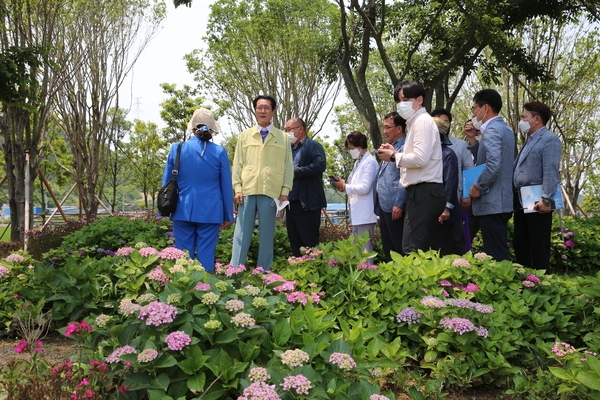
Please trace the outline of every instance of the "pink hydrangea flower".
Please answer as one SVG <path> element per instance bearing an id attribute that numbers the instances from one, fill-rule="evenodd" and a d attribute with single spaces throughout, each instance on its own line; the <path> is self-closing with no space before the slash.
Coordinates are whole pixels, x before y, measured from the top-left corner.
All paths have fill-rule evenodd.
<path id="1" fill-rule="evenodd" d="M 158 255 L 160 259 L 164 259 L 175 260 L 180 259 L 187 258 L 187 256 L 184 251 L 181 250 L 174 247 L 168 247 L 159 252 Z"/>
<path id="2" fill-rule="evenodd" d="M 10 270 L 2 265 L 0 263 L 0 278 L 10 274 Z"/>
<path id="3" fill-rule="evenodd" d="M 138 352 L 131 346 L 127 345 L 116 349 L 107 357 L 106 358 L 106 362 L 110 364 L 119 362 L 121 359 L 120 357 L 126 354 L 135 354 Z"/>
<path id="4" fill-rule="evenodd" d="M 284 377 L 284 381 L 281 385 L 285 391 L 290 391 L 294 388 L 298 395 L 309 395 L 309 390 L 313 387 L 311 383 L 304 375 L 300 374 L 295 376 L 290 376 Z"/>
<path id="5" fill-rule="evenodd" d="M 83 331 L 85 331 L 92 332 L 92 328 L 89 324 L 84 321 L 82 321 L 78 323 L 74 322 L 69 323 L 65 331 L 65 336 L 68 337 L 74 334 L 79 334 Z"/>
<path id="6" fill-rule="evenodd" d="M 117 256 L 129 256 L 135 249 L 132 247 L 124 247 L 118 249 L 115 254 Z"/>
<path id="7" fill-rule="evenodd" d="M 13 263 L 17 263 L 22 262 L 26 259 L 21 255 L 16 253 L 12 253 L 14 254 L 11 254 L 5 258 L 5 261 Z"/>
<path id="8" fill-rule="evenodd" d="M 151 247 L 144 247 L 139 250 L 140 254 L 144 257 L 147 257 L 151 255 L 157 255 L 158 253 L 159 252 L 155 249 Z"/>
<path id="9" fill-rule="evenodd" d="M 287 365 L 291 367 L 300 367 L 304 365 L 304 363 L 309 361 L 310 357 L 307 353 L 299 349 L 295 349 L 293 350 L 288 350 L 281 354 L 282 364 Z"/>
<path id="10" fill-rule="evenodd" d="M 451 265 L 453 266 L 464 267 L 470 267 L 471 265 L 468 260 L 467 260 L 463 258 L 458 258 L 454 260 Z"/>
<path id="11" fill-rule="evenodd" d="M 159 326 L 163 324 L 172 322 L 175 316 L 177 316 L 178 312 L 177 308 L 171 305 L 157 301 L 154 301 L 145 306 L 140 309 L 139 318 L 140 319 L 145 321 L 147 325 Z"/>
<path id="12" fill-rule="evenodd" d="M 251 384 L 251 385 L 244 389 L 242 396 L 238 397 L 237 400 L 279 400 L 280 396 L 277 394 L 275 385 L 269 385 L 264 382 L 255 382 Z"/>
<path id="13" fill-rule="evenodd" d="M 191 343 L 191 339 L 189 335 L 182 331 L 176 331 L 171 333 L 165 338 L 165 342 L 166 342 L 169 349 L 175 351 L 182 350 L 183 348 Z"/>
<path id="14" fill-rule="evenodd" d="M 196 290 L 201 291 L 207 291 L 211 289 L 211 285 L 206 283 L 198 283 L 195 288 Z"/>
<path id="15" fill-rule="evenodd" d="M 170 279 L 164 272 L 160 266 L 154 269 L 148 273 L 147 277 L 151 280 L 157 281 L 159 282 L 161 286 L 165 286 L 170 280 Z"/>
<path id="16" fill-rule="evenodd" d="M 350 355 L 344 353 L 334 352 L 329 356 L 329 362 L 335 365 L 344 370 L 349 370 L 356 367 L 356 363 Z"/>

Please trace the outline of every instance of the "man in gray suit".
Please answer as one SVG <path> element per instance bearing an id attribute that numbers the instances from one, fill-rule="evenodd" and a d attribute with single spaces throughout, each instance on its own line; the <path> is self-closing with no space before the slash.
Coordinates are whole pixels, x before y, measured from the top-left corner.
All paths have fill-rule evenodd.
<path id="1" fill-rule="evenodd" d="M 498 261 L 510 259 L 507 241 L 507 224 L 512 214 L 513 206 L 513 189 L 512 185 L 514 153 L 514 133 L 499 115 L 502 105 L 501 95 L 493 89 L 484 89 L 474 94 L 472 110 L 472 122 L 475 128 L 482 131 L 482 139 L 479 146 L 476 165 L 487 164 L 469 191 L 472 201 L 473 214 L 479 218 L 480 227 L 484 244 L 484 251 Z"/>
<path id="2" fill-rule="evenodd" d="M 520 130 L 527 135 L 527 140 L 518 155 L 514 165 L 514 233 L 513 244 L 515 252 L 516 262 L 525 266 L 537 269 L 550 269 L 550 258 L 552 215 L 554 205 L 553 196 L 558 189 L 559 179 L 559 168 L 561 153 L 561 143 L 558 137 L 545 127 L 552 115 L 550 108 L 544 103 L 533 101 L 525 104 L 519 124 Z M 534 208 L 538 212 L 524 213 L 519 193 L 521 186 L 542 185 L 542 199 L 535 204 Z"/>
<path id="3" fill-rule="evenodd" d="M 386 261 L 391 261 L 390 250 L 400 254 L 404 254 L 402 250 L 404 217 L 404 212 L 406 201 L 406 189 L 400 185 L 400 169 L 396 167 L 394 162 L 381 161 L 375 184 L 374 199 L 374 212 L 378 216 L 382 240 L 382 244 Z M 405 141 L 406 120 L 401 117 L 397 112 L 391 112 L 385 116 L 383 130 L 386 142 L 391 144 L 397 152 L 402 152 Z"/>

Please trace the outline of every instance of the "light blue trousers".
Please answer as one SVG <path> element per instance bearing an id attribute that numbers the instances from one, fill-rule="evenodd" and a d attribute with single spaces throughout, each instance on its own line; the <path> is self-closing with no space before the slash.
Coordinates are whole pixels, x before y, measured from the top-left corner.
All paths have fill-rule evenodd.
<path id="1" fill-rule="evenodd" d="M 244 197 L 244 203 L 238 206 L 238 212 L 234 234 L 233 242 L 232 257 L 230 263 L 235 266 L 241 264 L 245 265 L 255 225 L 256 214 L 258 213 L 259 229 L 259 252 L 256 267 L 263 267 L 266 271 L 270 268 L 273 261 L 273 246 L 275 230 L 276 209 L 273 199 L 264 195 L 250 195 Z"/>

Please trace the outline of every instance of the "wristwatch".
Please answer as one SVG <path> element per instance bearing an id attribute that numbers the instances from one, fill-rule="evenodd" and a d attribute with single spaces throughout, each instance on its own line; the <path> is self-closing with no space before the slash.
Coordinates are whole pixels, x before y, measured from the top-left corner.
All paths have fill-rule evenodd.
<path id="1" fill-rule="evenodd" d="M 392 154 L 390 157 L 390 162 L 396 162 L 395 155 L 396 154 Z"/>
<path id="2" fill-rule="evenodd" d="M 546 198 L 542 198 L 542 201 L 545 206 L 551 207 L 552 205 L 552 201 L 550 199 Z"/>

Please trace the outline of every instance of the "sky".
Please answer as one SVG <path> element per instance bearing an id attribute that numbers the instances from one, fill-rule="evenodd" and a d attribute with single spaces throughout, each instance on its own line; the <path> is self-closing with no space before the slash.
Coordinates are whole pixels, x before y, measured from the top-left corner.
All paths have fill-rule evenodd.
<path id="1" fill-rule="evenodd" d="M 159 86 L 162 82 L 177 84 L 177 89 L 181 89 L 184 84 L 195 86 L 192 75 L 187 71 L 183 57 L 195 49 L 204 48 L 202 38 L 206 29 L 210 6 L 214 1 L 194 0 L 191 8 L 181 6 L 175 9 L 171 0 L 166 0 L 167 8 L 167 16 L 160 31 L 150 42 L 138 59 L 131 73 L 120 90 L 120 102 L 122 107 L 130 109 L 128 120 L 138 119 L 148 122 L 155 122 L 159 127 L 164 127 L 165 123 L 160 118 L 160 105 L 167 97 Z"/>

